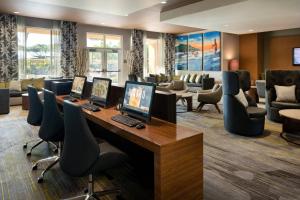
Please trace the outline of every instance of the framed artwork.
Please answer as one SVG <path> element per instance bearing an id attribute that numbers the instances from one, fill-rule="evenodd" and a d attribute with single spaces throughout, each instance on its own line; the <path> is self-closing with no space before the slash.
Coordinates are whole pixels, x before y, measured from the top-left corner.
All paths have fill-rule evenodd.
<path id="1" fill-rule="evenodd" d="M 176 36 L 175 51 L 175 69 L 178 70 L 187 70 L 188 68 L 188 48 L 188 36 L 186 35 Z"/>
<path id="2" fill-rule="evenodd" d="M 219 32 L 207 32 L 203 34 L 203 70 L 206 71 L 221 71 L 221 33 Z"/>
<path id="3" fill-rule="evenodd" d="M 203 50 L 202 52 L 203 42 L 203 34 L 199 33 L 195 34 L 192 34 L 188 36 L 188 70 L 191 71 L 198 71 L 202 70 Z"/>

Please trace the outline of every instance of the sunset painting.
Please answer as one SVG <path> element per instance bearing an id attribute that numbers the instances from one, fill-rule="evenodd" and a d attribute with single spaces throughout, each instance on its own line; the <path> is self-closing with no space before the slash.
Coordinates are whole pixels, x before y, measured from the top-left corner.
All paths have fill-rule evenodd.
<path id="1" fill-rule="evenodd" d="M 203 70 L 206 71 L 220 71 L 221 69 L 221 46 L 220 48 L 221 40 L 221 36 L 220 32 L 205 32 L 203 36 L 204 41 L 203 44 L 203 56 L 204 58 L 203 63 L 204 67 Z"/>
<path id="2" fill-rule="evenodd" d="M 203 35 L 199 33 L 195 34 L 193 34 L 189 35 L 188 40 L 188 70 L 191 71 L 198 71 L 202 70 L 202 57 L 203 59 L 202 52 L 203 54 L 202 49 Z"/>
<path id="3" fill-rule="evenodd" d="M 188 62 L 187 64 L 188 43 L 188 36 L 186 35 L 181 35 L 183 36 L 178 36 L 176 37 L 175 52 L 175 69 L 180 70 L 187 70 L 188 68 L 187 66 Z"/>

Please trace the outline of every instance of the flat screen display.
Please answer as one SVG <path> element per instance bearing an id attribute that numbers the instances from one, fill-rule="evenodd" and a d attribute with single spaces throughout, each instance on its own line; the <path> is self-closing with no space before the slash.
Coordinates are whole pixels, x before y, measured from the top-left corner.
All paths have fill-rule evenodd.
<path id="1" fill-rule="evenodd" d="M 293 48 L 293 65 L 298 66 L 300 66 L 300 47 L 295 47 L 297 48 Z"/>
<path id="2" fill-rule="evenodd" d="M 71 93 L 75 94 L 79 96 L 82 96 L 83 90 L 85 85 L 86 77 L 82 76 L 75 76 L 72 84 Z"/>
<path id="3" fill-rule="evenodd" d="M 137 117 L 140 117 L 145 119 L 146 120 L 150 117 L 152 102 L 155 90 L 155 85 L 148 83 L 128 82 L 126 82 L 124 98 L 123 103 L 122 110 L 126 112 L 130 115 L 134 114 L 136 118 Z"/>
<path id="4" fill-rule="evenodd" d="M 108 102 L 109 93 L 111 85 L 111 79 L 101 78 L 94 78 L 93 80 L 93 84 L 91 96 L 93 102 L 101 105 L 106 106 Z"/>

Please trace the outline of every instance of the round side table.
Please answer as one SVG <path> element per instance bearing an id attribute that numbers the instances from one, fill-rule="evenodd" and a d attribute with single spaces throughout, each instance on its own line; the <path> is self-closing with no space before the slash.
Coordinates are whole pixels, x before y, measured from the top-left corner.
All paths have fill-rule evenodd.
<path id="1" fill-rule="evenodd" d="M 282 117 L 283 119 L 282 132 L 280 135 L 282 138 L 291 143 L 295 144 L 300 145 L 300 143 L 290 139 L 291 138 L 297 138 L 299 142 L 300 140 L 300 109 L 282 109 L 284 110 L 280 110 L 279 113 Z"/>

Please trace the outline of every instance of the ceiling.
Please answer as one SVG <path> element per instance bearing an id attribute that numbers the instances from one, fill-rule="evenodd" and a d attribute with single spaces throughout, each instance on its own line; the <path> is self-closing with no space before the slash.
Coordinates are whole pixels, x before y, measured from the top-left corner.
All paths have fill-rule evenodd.
<path id="1" fill-rule="evenodd" d="M 161 13 L 161 21 L 164 22 L 176 25 L 182 25 L 199 28 L 219 31 L 237 34 L 242 34 L 254 32 L 261 32 L 296 28 L 300 28 L 300 0 L 204 0 L 178 8 L 166 10 Z"/>
<path id="2" fill-rule="evenodd" d="M 157 32 L 180 33 L 192 32 L 202 30 L 198 28 L 194 28 L 183 25 L 176 25 L 163 22 L 160 22 L 160 13 L 163 9 L 168 10 L 200 1 L 201 0 L 168 0 L 166 4 L 161 4 L 161 0 L 0 0 L 0 12 L 7 13 L 19 12 L 18 15 L 41 18 L 59 20 L 64 20 L 75 21 L 79 23 L 104 26 L 131 29 L 133 28 Z"/>

